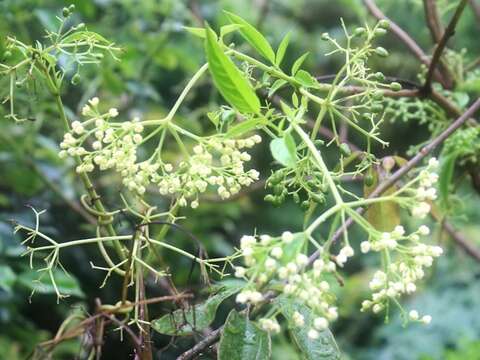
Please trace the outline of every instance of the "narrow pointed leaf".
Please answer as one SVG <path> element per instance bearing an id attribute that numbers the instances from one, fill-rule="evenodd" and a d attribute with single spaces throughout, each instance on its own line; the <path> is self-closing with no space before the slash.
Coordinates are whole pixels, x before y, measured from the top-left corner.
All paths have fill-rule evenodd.
<path id="1" fill-rule="evenodd" d="M 282 40 L 277 50 L 275 58 L 275 64 L 278 66 L 280 66 L 286 52 L 287 47 L 288 47 L 290 39 L 290 35 L 291 33 L 290 32 L 286 34 L 286 35 Z"/>
<path id="2" fill-rule="evenodd" d="M 308 55 L 310 54 L 308 52 L 304 54 L 295 61 L 292 67 L 292 71 L 291 72 L 294 77 L 295 75 L 300 68 L 303 63 Z"/>
<path id="3" fill-rule="evenodd" d="M 206 39 L 206 30 L 203 28 L 194 27 L 190 27 L 184 26 L 183 28 L 190 33 L 196 36 L 204 39 L 205 37 Z"/>
<path id="4" fill-rule="evenodd" d="M 275 63 L 275 54 L 273 50 L 268 42 L 262 34 L 250 24 L 246 21 L 240 17 L 232 13 L 225 11 L 227 16 L 231 22 L 237 24 L 242 25 L 239 29 L 240 34 L 249 42 L 251 46 L 257 50 L 261 55 L 272 63 Z"/>
<path id="5" fill-rule="evenodd" d="M 225 324 L 219 346 L 219 360 L 266 360 L 271 358 L 271 340 L 269 334 L 262 330 L 244 315 L 232 310 L 229 315 Z"/>
<path id="6" fill-rule="evenodd" d="M 205 49 L 210 72 L 216 87 L 228 103 L 241 112 L 248 113 L 259 113 L 260 109 L 260 103 L 258 98 L 250 84 L 233 62 L 223 51 L 219 44 L 215 33 L 211 28 L 207 27 L 206 32 Z"/>

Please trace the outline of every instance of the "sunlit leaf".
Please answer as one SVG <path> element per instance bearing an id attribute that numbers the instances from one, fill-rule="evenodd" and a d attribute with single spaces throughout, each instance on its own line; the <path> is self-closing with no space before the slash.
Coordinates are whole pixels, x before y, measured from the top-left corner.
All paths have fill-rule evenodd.
<path id="1" fill-rule="evenodd" d="M 256 49 L 261 55 L 267 59 L 272 63 L 275 63 L 275 54 L 273 50 L 268 42 L 262 34 L 250 24 L 246 21 L 240 17 L 232 13 L 225 11 L 229 20 L 233 23 L 241 25 L 239 29 L 240 34 L 248 41 L 250 45 Z"/>
<path id="2" fill-rule="evenodd" d="M 260 102 L 255 92 L 248 81 L 227 55 L 223 51 L 217 40 L 216 34 L 211 28 L 207 27 L 206 34 L 205 49 L 209 66 L 209 69 L 216 87 L 228 103 L 240 111 L 246 113 L 259 113 L 260 107 Z"/>
<path id="3" fill-rule="evenodd" d="M 292 66 L 291 73 L 294 77 L 295 76 L 297 72 L 300 68 L 303 63 L 308 55 L 309 55 L 309 52 L 307 52 L 297 59 Z"/>
<path id="4" fill-rule="evenodd" d="M 315 87 L 317 85 L 316 81 L 307 71 L 303 70 L 299 70 L 295 75 L 295 79 L 303 86 L 307 88 Z"/>
<path id="5" fill-rule="evenodd" d="M 292 136 L 287 133 L 281 138 L 277 138 L 273 139 L 270 143 L 270 148 L 273 158 L 281 164 L 287 167 L 294 167 L 297 161 L 296 152 L 296 147 L 295 142 Z"/>
<path id="6" fill-rule="evenodd" d="M 286 52 L 286 50 L 289 44 L 290 38 L 290 33 L 291 32 L 287 33 L 280 43 L 276 53 L 275 60 L 275 64 L 278 66 L 280 66 Z"/>

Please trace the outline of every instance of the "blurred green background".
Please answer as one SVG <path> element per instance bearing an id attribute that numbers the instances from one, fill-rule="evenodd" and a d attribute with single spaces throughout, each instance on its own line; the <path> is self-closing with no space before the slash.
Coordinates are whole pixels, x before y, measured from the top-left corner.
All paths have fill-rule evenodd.
<path id="1" fill-rule="evenodd" d="M 205 20 L 216 28 L 227 22 L 221 9 L 234 12 L 257 25 L 273 45 L 277 46 L 284 35 L 291 30 L 291 46 L 285 61 L 290 64 L 305 51 L 311 51 L 305 67 L 318 76 L 334 74 L 342 59 L 323 56 L 330 49 L 319 39 L 323 31 L 342 39 L 341 17 L 350 30 L 372 20 L 360 0 L 191 0 L 105 0 L 83 1 L 37 0 L 1 0 L 0 5 L 0 57 L 3 52 L 5 35 L 12 35 L 25 42 L 42 41 L 45 29 L 55 29 L 62 7 L 72 3 L 76 5 L 75 19 L 123 48 L 120 63 L 107 58 L 100 66 L 82 67 L 80 84 L 75 86 L 66 81 L 63 97 L 72 118 L 78 116 L 80 103 L 97 94 L 105 105 L 118 107 L 122 116 L 140 115 L 145 118 L 157 118 L 168 111 L 182 87 L 204 60 L 202 42 L 183 30 L 182 26 L 201 26 Z M 90 311 L 97 296 L 106 304 L 119 297 L 120 280 L 112 280 L 104 289 L 99 289 L 104 274 L 91 270 L 89 261 L 99 261 L 94 247 L 67 251 L 61 260 L 73 276 L 61 278 L 62 289 L 73 296 L 57 305 L 52 289 L 47 286 L 29 300 L 36 273 L 28 268 L 28 259 L 18 257 L 23 252 L 18 239 L 12 233 L 11 219 L 32 224 L 32 212 L 26 205 L 48 210 L 42 221 L 43 232 L 65 241 L 90 235 L 92 228 L 68 205 L 82 194 L 81 184 L 75 179 L 72 162 L 60 160 L 57 155 L 62 132 L 55 110 L 40 86 L 28 89 L 18 99 L 20 111 L 36 120 L 18 125 L 2 117 L 8 112 L 5 106 L 0 111 L 0 359 L 26 359 L 38 342 L 51 338 L 63 319 L 78 307 Z M 433 268 L 422 288 L 413 296 L 404 300 L 404 306 L 432 315 L 434 320 L 430 326 L 412 325 L 404 329 L 397 313 L 393 312 L 387 324 L 382 318 L 359 312 L 360 303 L 368 291 L 368 280 L 378 260 L 372 256 L 357 257 L 345 270 L 345 285 L 338 294 L 340 318 L 332 330 L 346 358 L 391 360 L 430 359 L 480 359 L 480 266 L 456 247 L 442 234 L 438 225 L 432 223 L 433 237 L 446 249 L 446 253 Z M 265 190 L 260 189 L 234 202 L 204 202 L 194 213 L 187 211 L 188 221 L 182 224 L 202 240 L 210 256 L 230 254 L 242 234 L 255 231 L 278 233 L 284 230 L 299 230 L 302 225 L 302 213 L 298 206 L 288 202 L 277 208 L 263 201 Z M 475 245 L 480 247 L 480 198 L 459 169 L 451 220 Z M 427 53 L 431 53 L 433 45 L 425 22 L 422 0 L 378 0 L 379 7 L 414 37 Z M 410 147 L 427 140 L 430 135 L 428 127 L 413 116 L 409 121 L 387 121 L 383 127 L 383 138 L 392 144 L 388 149 L 377 149 L 377 155 L 398 154 L 404 157 Z M 195 89 L 179 113 L 178 121 L 194 129 L 207 129 L 205 113 L 216 108 L 222 101 L 206 76 Z M 392 34 L 382 37 L 381 44 L 392 53 L 387 59 L 370 63 L 372 68 L 387 75 L 417 81 L 420 64 Z M 479 22 L 467 7 L 451 47 L 458 51 L 466 49 L 463 60 L 468 63 L 480 55 Z M 190 262 L 170 255 L 166 259 L 178 288 L 199 291 L 202 285 L 196 272 L 189 278 Z M 113 207 L 120 205 L 117 195 L 120 185 L 114 174 L 107 173 L 97 177 L 96 183 L 106 203 Z M 181 339 L 171 346 L 167 337 L 154 336 L 154 345 L 162 359 L 172 359 L 194 343 L 194 339 Z M 130 344 L 119 341 L 117 332 L 110 330 L 107 335 L 103 359 L 128 359 Z M 274 341 L 274 359 L 284 360 L 297 359 L 296 351 L 287 338 L 278 335 Z M 253 162 L 264 178 L 270 174 L 262 172 L 272 161 L 266 145 L 256 150 Z M 54 358 L 71 359 L 81 355 L 79 341 L 61 345 Z M 439 0 L 443 23 L 447 22 L 457 1 Z M 182 233 L 170 232 L 169 240 L 192 250 L 192 245 Z M 461 94 L 464 102 L 479 95 L 478 83 Z M 165 293 L 159 285 L 151 281 L 146 286 L 151 297 Z M 167 304 L 152 309 L 153 316 L 172 309 Z M 220 312 L 215 326 L 220 324 L 227 312 L 227 307 Z M 2 97 L 9 79 L 0 79 Z M 163 199 L 152 195 L 152 202 L 162 207 Z M 414 225 L 405 213 L 403 223 Z M 363 240 L 351 234 L 357 245 Z M 126 220 L 117 227 L 129 226 Z M 361 183 L 352 186 L 361 191 Z"/>

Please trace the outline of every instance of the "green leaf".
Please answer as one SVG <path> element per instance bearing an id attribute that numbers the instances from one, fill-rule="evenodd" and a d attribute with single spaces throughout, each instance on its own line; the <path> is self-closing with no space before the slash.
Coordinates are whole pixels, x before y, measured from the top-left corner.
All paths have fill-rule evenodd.
<path id="1" fill-rule="evenodd" d="M 295 76 L 297 72 L 300 68 L 303 63 L 308 55 L 309 55 L 309 52 L 308 52 L 304 54 L 295 61 L 292 67 L 291 73 L 294 77 Z"/>
<path id="2" fill-rule="evenodd" d="M 294 167 L 297 161 L 296 150 L 296 145 L 294 140 L 292 136 L 287 132 L 282 138 L 277 138 L 273 139 L 270 143 L 270 148 L 273 158 L 281 164 L 287 167 Z"/>
<path id="3" fill-rule="evenodd" d="M 235 310 L 232 310 L 227 318 L 220 342 L 219 347 L 219 360 L 257 360 L 270 359 L 271 355 L 271 340 L 269 334 L 258 327 L 244 315 L 239 313 Z"/>
<path id="4" fill-rule="evenodd" d="M 277 91 L 282 87 L 288 83 L 286 80 L 282 79 L 277 79 L 272 85 L 268 93 L 268 97 L 270 97 Z"/>
<path id="5" fill-rule="evenodd" d="M 305 233 L 301 232 L 302 233 L 295 233 L 292 241 L 283 247 L 283 254 L 280 260 L 282 264 L 287 264 L 297 258 L 298 254 L 302 251 L 307 241 L 307 236 L 306 238 Z"/>
<path id="6" fill-rule="evenodd" d="M 219 91 L 226 100 L 229 103 L 238 110 L 245 113 L 254 113 L 258 114 L 260 110 L 260 102 L 255 92 L 248 81 L 238 69 L 229 57 L 225 54 L 217 41 L 215 32 L 207 26 L 206 33 L 205 49 L 209 66 L 209 70 L 212 75 L 214 83 Z"/>
<path id="7" fill-rule="evenodd" d="M 110 42 L 98 33 L 90 31 L 77 31 L 61 39 L 61 42 L 65 44 L 70 43 L 72 43 L 82 41 L 93 41 L 100 44 L 109 44 Z"/>
<path id="8" fill-rule="evenodd" d="M 212 323 L 215 318 L 216 313 L 219 306 L 224 300 L 240 290 L 244 286 L 234 286 L 226 288 L 222 291 L 208 298 L 205 302 L 185 310 L 181 309 L 176 310 L 171 314 L 165 315 L 158 319 L 152 321 L 152 328 L 159 333 L 167 335 L 184 336 L 190 335 L 196 331 L 200 331 L 206 328 Z"/>
<path id="9" fill-rule="evenodd" d="M 183 28 L 192 34 L 198 37 L 205 39 L 206 37 L 206 29 L 204 28 L 194 27 L 190 27 L 184 26 Z M 226 35 L 239 29 L 241 26 L 237 24 L 230 24 L 228 25 L 222 26 L 220 29 L 220 37 L 222 37 Z"/>
<path id="10" fill-rule="evenodd" d="M 441 202 L 443 206 L 448 206 L 449 191 L 450 185 L 452 181 L 454 173 L 455 165 L 456 160 L 459 153 L 453 152 L 441 158 L 439 173 L 439 197 Z"/>
<path id="11" fill-rule="evenodd" d="M 241 28 L 241 25 L 237 24 L 228 24 L 230 25 L 225 25 L 220 28 L 220 37 L 223 38 L 223 36 L 224 36 Z"/>
<path id="12" fill-rule="evenodd" d="M 290 333 L 295 342 L 302 353 L 302 358 L 306 360 L 336 360 L 341 358 L 340 351 L 330 330 L 326 330 L 319 332 L 320 335 L 318 339 L 313 340 L 308 337 L 308 330 L 312 327 L 315 316 L 308 307 L 292 299 L 281 296 L 275 300 L 275 304 L 279 309 L 288 322 Z M 305 325 L 300 327 L 296 326 L 293 317 L 293 313 L 298 312 L 304 316 L 305 321 Z"/>
<path id="13" fill-rule="evenodd" d="M 183 28 L 190 33 L 198 37 L 205 39 L 206 37 L 206 30 L 205 28 L 191 27 L 184 26 Z"/>
<path id="14" fill-rule="evenodd" d="M 392 201 L 386 201 L 384 202 L 375 203 L 370 205 L 366 213 L 367 220 L 378 230 L 388 232 L 392 231 L 396 226 L 400 224 L 400 208 L 398 204 Z M 364 184 L 364 196 L 367 197 L 375 190 L 379 182 L 379 175 L 377 171 L 370 169 L 368 175 L 373 180 L 371 184 Z M 386 196 L 390 195 L 396 192 L 397 186 L 393 186 L 383 193 Z"/>
<path id="15" fill-rule="evenodd" d="M 275 64 L 278 66 L 280 66 L 286 52 L 286 50 L 289 44 L 291 32 L 287 33 L 280 43 L 276 53 L 275 60 Z"/>
<path id="16" fill-rule="evenodd" d="M 226 134 L 226 137 L 230 138 L 234 138 L 238 137 L 255 129 L 262 123 L 261 118 L 255 117 L 256 118 L 249 119 L 240 123 L 235 125 L 228 130 Z"/>
<path id="17" fill-rule="evenodd" d="M 303 86 L 307 88 L 315 87 L 317 84 L 316 80 L 311 76 L 311 74 L 304 70 L 299 70 L 295 75 L 295 79 Z"/>
<path id="18" fill-rule="evenodd" d="M 43 273 L 40 280 L 38 272 L 34 271 L 25 271 L 17 277 L 18 283 L 28 288 L 37 293 L 44 294 L 56 294 L 55 289 L 51 280 L 47 273 Z M 85 296 L 81 289 L 77 279 L 72 276 L 67 275 L 65 272 L 58 270 L 54 270 L 53 275 L 59 292 L 64 295 L 76 296 L 82 298 Z"/>
<path id="19" fill-rule="evenodd" d="M 226 15 L 232 23 L 242 25 L 239 29 L 240 34 L 249 42 L 251 46 L 255 48 L 264 58 L 268 59 L 271 63 L 275 63 L 275 54 L 273 50 L 268 42 L 262 34 L 250 24 L 246 21 L 240 17 L 232 13 L 225 11 Z"/>
<path id="20" fill-rule="evenodd" d="M 1 288 L 7 292 L 10 293 L 13 285 L 14 284 L 16 279 L 16 275 L 9 266 L 5 265 L 0 265 L 0 288 Z"/>

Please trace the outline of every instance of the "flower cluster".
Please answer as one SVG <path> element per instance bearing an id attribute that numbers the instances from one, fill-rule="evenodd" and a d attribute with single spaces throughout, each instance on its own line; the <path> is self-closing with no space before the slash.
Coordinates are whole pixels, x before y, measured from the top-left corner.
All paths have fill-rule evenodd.
<path id="1" fill-rule="evenodd" d="M 390 258 L 390 251 L 394 251 L 398 258 L 388 264 L 385 271 L 377 271 L 370 282 L 369 287 L 373 292 L 371 300 L 365 300 L 362 304 L 362 312 L 371 309 L 374 313 L 378 313 L 382 311 L 386 308 L 389 301 L 397 298 L 404 294 L 411 294 L 417 290 L 416 282 L 424 277 L 424 268 L 431 266 L 435 257 L 439 257 L 443 252 L 442 247 L 426 245 L 420 242 L 420 237 L 429 235 L 430 230 L 426 225 L 422 225 L 413 233 L 406 235 L 403 227 L 399 225 L 391 232 L 384 232 L 379 238 L 361 242 L 361 249 L 364 254 L 370 251 L 388 253 L 388 258 Z M 425 323 L 429 322 L 430 316 L 425 316 L 420 319 Z M 411 320 L 419 320 L 418 316 L 410 316 Z"/>
<path id="2" fill-rule="evenodd" d="M 337 308 L 332 305 L 334 298 L 326 275 L 336 271 L 336 266 L 334 262 L 324 259 L 317 259 L 310 270 L 306 268 L 309 262 L 308 258 L 302 251 L 306 244 L 307 238 L 304 233 L 293 233 L 286 231 L 279 237 L 274 238 L 268 235 L 254 236 L 244 235 L 240 241 L 240 249 L 243 255 L 246 267 L 235 267 L 235 276 L 248 280 L 249 285 L 237 295 L 236 301 L 242 304 L 249 303 L 255 305 L 264 300 L 264 296 L 260 291 L 267 283 L 275 285 L 275 289 L 279 289 L 284 296 L 294 298 L 309 307 L 316 316 L 309 332 L 310 338 L 318 338 L 319 332 L 328 328 L 329 322 L 337 319 L 338 315 Z M 276 332 L 275 320 L 269 319 L 261 319 L 261 326 L 266 330 Z M 303 316 L 299 313 L 294 315 L 294 323 L 299 326 L 304 323 Z"/>
<path id="3" fill-rule="evenodd" d="M 412 216 L 416 218 L 422 219 L 426 217 L 430 211 L 431 207 L 428 201 L 434 201 L 437 197 L 436 190 L 433 186 L 438 180 L 438 174 L 433 171 L 438 168 L 438 160 L 435 158 L 431 158 L 426 169 L 422 170 L 418 176 L 418 181 L 420 186 L 415 190 L 415 198 L 417 201 L 411 209 Z"/>
<path id="4" fill-rule="evenodd" d="M 154 182 L 157 182 L 161 194 L 177 194 L 180 198 L 180 205 L 185 205 L 188 199 L 195 198 L 191 203 L 192 207 L 196 207 L 198 203 L 197 197 L 199 193 L 204 193 L 209 185 L 216 187 L 217 193 L 221 198 L 226 199 L 240 191 L 242 187 L 251 185 L 255 181 L 259 179 L 259 174 L 255 169 L 245 170 L 245 165 L 252 157 L 244 150 L 250 148 L 262 141 L 260 135 L 254 135 L 248 138 L 235 140 L 216 137 L 207 139 L 202 143 L 197 144 L 193 149 L 193 155 L 178 165 L 177 171 L 168 173 L 154 178 Z"/>
<path id="5" fill-rule="evenodd" d="M 99 100 L 95 96 L 83 107 L 82 114 L 88 119 L 82 122 L 74 121 L 70 132 L 66 133 L 61 144 L 60 157 L 77 156 L 82 160 L 76 169 L 78 173 L 91 172 L 97 167 L 101 170 L 113 169 L 121 174 L 123 185 L 142 196 L 149 184 L 156 184 L 162 195 L 178 196 L 180 206 L 186 206 L 188 198 L 193 209 L 198 206 L 198 194 L 205 192 L 209 185 L 216 187 L 218 194 L 224 199 L 239 192 L 241 187 L 250 185 L 259 178 L 259 174 L 255 169 L 245 170 L 245 163 L 252 159 L 246 150 L 261 142 L 261 137 L 256 135 L 243 139 L 228 139 L 218 136 L 197 139 L 198 143 L 193 148 L 193 154 L 187 154 L 188 159 L 183 160 L 175 168 L 173 164 L 163 162 L 159 157 L 153 156 L 143 161 L 138 161 L 137 151 L 139 146 L 148 139 L 143 137 L 144 127 L 141 121 L 136 117 L 132 121 L 116 122 L 109 121 L 118 116 L 118 111 L 114 107 L 104 114 L 98 110 Z"/>

